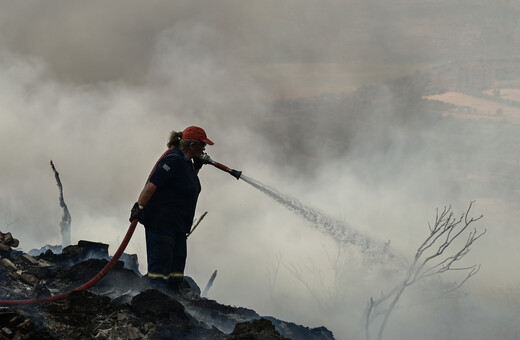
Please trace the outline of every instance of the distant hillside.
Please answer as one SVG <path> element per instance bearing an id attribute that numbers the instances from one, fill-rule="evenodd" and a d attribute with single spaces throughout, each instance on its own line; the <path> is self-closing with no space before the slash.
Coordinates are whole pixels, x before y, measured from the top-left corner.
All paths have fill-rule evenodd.
<path id="1" fill-rule="evenodd" d="M 388 151 L 407 140 L 414 142 L 398 146 L 402 153 L 411 155 L 419 150 L 425 133 L 435 127 L 446 125 L 451 129 L 464 129 L 459 123 L 452 121 L 441 121 L 445 112 L 453 109 L 453 104 L 438 101 L 426 100 L 425 96 L 454 91 L 509 105 L 520 105 L 507 97 L 490 94 L 493 89 L 508 88 L 520 88 L 520 59 L 485 60 L 466 62 L 454 62 L 434 67 L 424 72 L 417 72 L 411 76 L 399 78 L 376 85 L 364 86 L 352 93 L 334 94 L 324 94 L 320 96 L 290 100 L 282 100 L 273 104 L 272 114 L 264 118 L 263 124 L 253 127 L 260 130 L 267 139 L 277 142 L 280 148 L 279 159 L 282 165 L 287 158 L 300 165 L 299 170 L 313 172 L 313 162 L 322 162 L 324 155 L 334 154 L 340 156 L 354 151 L 358 157 L 364 158 L 387 152 L 389 158 L 392 153 Z M 449 132 L 441 129 L 438 133 L 442 135 Z"/>

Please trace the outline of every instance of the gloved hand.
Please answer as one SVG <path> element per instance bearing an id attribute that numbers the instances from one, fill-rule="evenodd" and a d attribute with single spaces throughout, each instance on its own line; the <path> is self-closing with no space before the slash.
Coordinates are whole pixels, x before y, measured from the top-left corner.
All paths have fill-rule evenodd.
<path id="1" fill-rule="evenodd" d="M 133 206 L 131 210 L 131 214 L 129 220 L 131 223 L 134 219 L 138 218 L 138 220 L 143 209 L 141 208 L 137 202 L 133 205 Z"/>
<path id="2" fill-rule="evenodd" d="M 204 164 L 202 160 L 200 158 L 196 157 L 193 158 L 193 163 L 195 170 L 200 170 Z"/>
<path id="3" fill-rule="evenodd" d="M 193 158 L 193 161 L 194 167 L 197 171 L 198 170 L 205 164 L 211 164 L 211 158 L 206 153 L 202 153 L 201 156 Z"/>

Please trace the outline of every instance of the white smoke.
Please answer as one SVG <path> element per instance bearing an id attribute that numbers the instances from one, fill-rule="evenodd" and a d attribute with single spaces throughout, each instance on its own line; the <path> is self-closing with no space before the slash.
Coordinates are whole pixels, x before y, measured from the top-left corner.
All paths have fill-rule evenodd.
<path id="1" fill-rule="evenodd" d="M 206 149 L 212 158 L 249 176 L 359 232 L 390 243 L 390 250 L 412 257 L 437 209 L 452 203 L 454 211 L 464 211 L 469 202 L 476 199 L 475 214 L 483 213 L 488 233 L 473 249 L 468 263 L 482 263 L 481 273 L 467 283 L 468 298 L 417 305 L 419 293 L 410 293 L 408 308 L 402 308 L 391 321 L 389 331 L 404 338 L 420 332 L 425 339 L 440 337 L 438 323 L 461 339 L 479 338 L 480 330 L 516 310 L 497 297 L 504 288 L 516 298 L 519 275 L 512 270 L 517 247 L 518 231 L 511 227 L 518 219 L 515 159 L 518 155 L 514 126 L 472 123 L 462 124 L 446 119 L 424 123 L 420 112 L 405 119 L 398 112 L 405 99 L 381 85 L 374 97 L 382 102 L 371 112 L 349 112 L 340 94 L 451 59 L 498 54 L 516 56 L 519 44 L 490 38 L 515 35 L 514 17 L 486 13 L 517 13 L 514 4 L 460 2 L 452 12 L 447 2 L 440 2 L 447 13 L 433 32 L 420 25 L 433 15 L 407 1 L 389 6 L 380 1 L 219 1 L 150 1 L 111 1 L 103 3 L 53 0 L 44 4 L 0 1 L 0 221 L 19 239 L 24 250 L 60 242 L 58 192 L 48 161 L 52 158 L 63 181 L 65 199 L 72 214 L 72 242 L 84 239 L 109 243 L 113 253 L 127 230 L 129 212 L 153 164 L 163 152 L 169 132 L 200 124 L 216 144 Z M 362 315 L 369 297 L 391 287 L 398 278 L 377 267 L 366 266 L 359 252 L 343 248 L 327 235 L 245 183 L 211 167 L 204 167 L 200 175 L 203 187 L 196 215 L 208 210 L 208 215 L 190 238 L 187 273 L 203 285 L 217 268 L 219 274 L 208 296 L 221 302 L 253 308 L 258 312 L 311 326 L 327 326 L 340 338 L 362 338 Z M 475 168 L 489 174 L 497 171 L 496 150 L 512 160 L 501 187 L 481 185 L 482 178 L 468 178 Z M 483 12 L 488 19 L 487 31 L 469 42 L 469 48 L 453 45 L 438 50 L 436 37 L 471 37 Z M 143 230 L 139 227 L 127 251 L 138 253 L 142 267 L 146 262 Z M 489 301 L 501 301 L 488 316 Z M 483 287 L 487 287 L 487 297 L 475 299 Z M 345 138 L 349 145 L 324 141 Z M 312 99 L 278 102 L 313 95 Z M 465 324 L 478 324 L 468 332 Z M 319 97 L 323 91 L 333 95 Z"/>

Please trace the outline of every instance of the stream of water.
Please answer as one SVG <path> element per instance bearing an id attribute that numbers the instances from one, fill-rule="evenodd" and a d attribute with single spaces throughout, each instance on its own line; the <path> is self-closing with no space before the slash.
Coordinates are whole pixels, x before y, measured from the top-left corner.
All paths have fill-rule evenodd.
<path id="1" fill-rule="evenodd" d="M 352 228 L 340 221 L 329 218 L 319 211 L 304 204 L 296 198 L 283 194 L 276 190 L 256 180 L 242 174 L 240 178 L 252 186 L 270 197 L 294 213 L 304 218 L 320 231 L 328 234 L 345 245 L 357 247 L 362 253 L 367 255 L 377 262 L 386 262 L 391 259 L 395 259 L 395 256 L 391 254 L 386 243 L 374 239 L 359 231 Z"/>

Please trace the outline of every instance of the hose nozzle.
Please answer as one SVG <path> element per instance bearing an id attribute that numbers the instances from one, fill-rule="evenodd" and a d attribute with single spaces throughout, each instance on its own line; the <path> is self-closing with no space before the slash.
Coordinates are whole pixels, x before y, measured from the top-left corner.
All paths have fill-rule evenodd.
<path id="1" fill-rule="evenodd" d="M 211 159 L 211 158 L 208 154 L 204 153 L 199 157 L 201 159 L 204 164 L 210 164 L 218 168 L 223 171 L 227 172 L 236 178 L 237 180 L 240 179 L 242 172 L 234 169 L 231 169 L 225 165 L 222 164 Z"/>
<path id="2" fill-rule="evenodd" d="M 229 172 L 232 176 L 234 176 L 237 180 L 241 178 L 240 177 L 242 173 L 242 171 L 234 170 L 235 169 L 230 169 Z"/>

